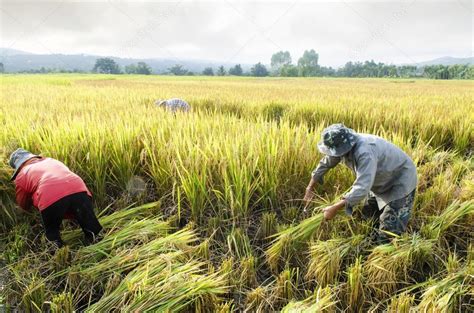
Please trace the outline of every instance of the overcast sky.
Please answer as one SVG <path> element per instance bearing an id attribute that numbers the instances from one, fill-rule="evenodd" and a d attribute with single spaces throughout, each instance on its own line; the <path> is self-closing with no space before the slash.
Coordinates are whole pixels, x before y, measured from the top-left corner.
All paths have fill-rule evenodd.
<path id="1" fill-rule="evenodd" d="M 297 1 L 138 1 L 110 0 L 106 1 L 15 1 L 1 0 L 1 47 L 23 50 L 38 53 L 79 53 L 141 58 L 195 59 L 234 63 L 269 63 L 272 53 L 281 50 L 289 50 L 295 63 L 305 49 L 315 49 L 320 55 L 320 65 L 339 66 L 350 60 L 359 61 L 370 59 L 390 63 L 413 63 L 444 56 L 469 57 L 473 56 L 473 6 L 471 0 L 430 1 L 424 0 L 390 1 Z"/>

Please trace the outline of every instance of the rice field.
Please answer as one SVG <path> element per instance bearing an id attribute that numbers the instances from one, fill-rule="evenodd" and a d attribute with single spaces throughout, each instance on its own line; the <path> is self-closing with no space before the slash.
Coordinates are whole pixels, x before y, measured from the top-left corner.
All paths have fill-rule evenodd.
<path id="1" fill-rule="evenodd" d="M 1 75 L 0 136 L 0 252 L 0 302 L 7 311 L 42 312 L 110 312 L 275 312 L 474 312 L 474 89 L 471 81 L 397 80 L 389 79 L 339 79 L 123 76 L 97 75 Z M 375 133 L 397 144 L 413 158 L 418 170 L 418 192 L 408 232 L 388 244 L 375 246 L 367 239 L 372 227 L 369 222 L 340 214 L 329 222 L 324 222 L 320 209 L 340 197 L 351 185 L 354 178 L 349 169 L 339 166 L 326 175 L 325 186 L 318 186 L 318 196 L 308 212 L 304 214 L 302 198 L 312 170 L 321 156 L 316 148 L 322 128 L 338 121 L 358 131 Z M 43 234 L 39 214 L 18 213 L 14 203 L 14 186 L 9 180 L 8 155 L 18 146 L 61 160 L 82 177 L 93 193 L 97 212 L 105 231 L 104 239 L 95 245 L 83 246 L 81 231 L 69 222 L 64 223 L 63 238 L 68 245 L 52 255 Z M 179 97 L 188 101 L 193 109 L 191 114 L 170 114 L 154 106 L 155 99 Z"/>

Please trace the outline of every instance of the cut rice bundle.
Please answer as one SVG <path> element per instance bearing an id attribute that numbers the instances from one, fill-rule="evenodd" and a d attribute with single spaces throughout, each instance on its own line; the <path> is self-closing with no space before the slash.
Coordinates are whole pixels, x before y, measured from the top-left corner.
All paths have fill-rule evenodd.
<path id="1" fill-rule="evenodd" d="M 154 258 L 166 253 L 179 252 L 185 250 L 191 244 L 197 241 L 197 238 L 194 232 L 189 230 L 182 230 L 175 233 L 159 238 L 153 240 L 140 246 L 129 249 L 123 249 L 118 251 L 111 257 L 99 262 L 86 263 L 87 261 L 80 264 L 79 273 L 95 278 L 104 277 L 114 273 L 123 273 L 143 264 Z"/>
<path id="2" fill-rule="evenodd" d="M 212 303 L 218 303 L 217 297 L 228 291 L 225 285 L 225 276 L 220 273 L 205 274 L 205 263 L 193 261 L 182 263 L 179 258 L 180 253 L 172 253 L 162 255 L 131 271 L 117 287 L 110 293 L 104 296 L 97 302 L 89 307 L 86 312 L 108 312 L 112 311 L 135 312 L 149 311 L 160 312 L 173 312 L 185 309 L 191 304 L 195 304 L 199 299 L 208 297 L 214 300 L 206 302 L 208 306 Z M 207 310 L 212 310 L 209 306 Z"/>
<path id="3" fill-rule="evenodd" d="M 268 263 L 273 270 L 277 269 L 279 261 L 283 258 L 289 259 L 293 255 L 297 248 L 311 239 L 311 238 L 319 228 L 323 220 L 324 220 L 323 213 L 319 213 L 304 220 L 300 223 L 283 230 L 276 234 L 271 246 L 266 250 L 266 255 Z"/>
<path id="4" fill-rule="evenodd" d="M 444 277 L 429 281 L 426 285 L 421 297 L 421 300 L 418 306 L 419 312 L 444 312 L 448 313 L 461 312 L 472 312 L 474 309 L 474 262 L 468 262 L 465 266 L 454 273 L 449 273 Z"/>
<path id="5" fill-rule="evenodd" d="M 404 292 L 397 295 L 392 298 L 389 305 L 387 309 L 387 313 L 409 313 L 412 311 L 415 299 L 414 295 L 409 294 L 409 293 Z"/>
<path id="6" fill-rule="evenodd" d="M 364 235 L 357 235 L 347 238 L 337 238 L 324 241 L 318 241 L 311 245 L 310 250 L 311 257 L 306 276 L 307 279 L 315 279 L 320 286 L 324 287 L 337 281 L 338 276 L 342 274 L 341 270 L 341 266 L 344 260 L 350 255 L 356 255 L 360 249 L 360 245 L 364 239 Z"/>
<path id="7" fill-rule="evenodd" d="M 434 260 L 434 241 L 423 239 L 417 233 L 409 236 L 405 236 L 395 239 L 390 243 L 375 247 L 369 256 L 365 264 L 364 268 L 369 287 L 373 291 L 376 298 L 381 299 L 387 298 L 394 294 L 403 283 L 408 283 L 411 279 L 410 274 L 415 272 L 422 273 L 426 265 L 430 270 L 433 266 Z"/>
<path id="8" fill-rule="evenodd" d="M 157 201 L 132 208 L 126 208 L 115 212 L 109 215 L 104 216 L 99 218 L 99 222 L 103 228 L 102 232 L 107 233 L 114 229 L 122 228 L 128 224 L 132 221 L 136 220 L 137 221 L 147 217 L 156 216 L 161 205 L 161 201 Z M 82 231 L 77 228 L 73 230 L 65 231 L 62 235 L 63 239 L 67 242 L 78 241 L 82 236 Z"/>
<path id="9" fill-rule="evenodd" d="M 328 287 L 323 288 L 318 288 L 313 295 L 302 301 L 293 301 L 289 303 L 282 309 L 281 313 L 301 313 L 324 312 L 334 312 L 337 301 L 333 300 L 333 291 Z"/>
<path id="10" fill-rule="evenodd" d="M 364 278 L 363 273 L 362 262 L 362 258 L 358 257 L 355 262 L 355 263 L 350 266 L 347 272 L 347 293 L 346 291 L 347 299 L 347 303 L 350 308 L 355 312 L 362 312 L 365 299 Z"/>
<path id="11" fill-rule="evenodd" d="M 125 225 L 124 227 L 117 231 L 112 231 L 106 234 L 102 240 L 92 245 L 81 248 L 76 255 L 79 259 L 75 262 L 81 263 L 85 262 L 90 263 L 99 261 L 101 259 L 109 257 L 112 251 L 120 248 L 141 245 L 152 240 L 153 238 L 165 236 L 168 234 L 171 229 L 170 225 L 159 217 L 157 218 L 149 219 L 145 219 Z"/>
<path id="12" fill-rule="evenodd" d="M 441 214 L 434 217 L 432 221 L 428 224 L 424 225 L 421 230 L 421 234 L 428 239 L 438 239 L 452 226 L 459 222 L 463 217 L 467 216 L 474 215 L 474 200 L 462 202 L 455 201 L 444 210 Z"/>

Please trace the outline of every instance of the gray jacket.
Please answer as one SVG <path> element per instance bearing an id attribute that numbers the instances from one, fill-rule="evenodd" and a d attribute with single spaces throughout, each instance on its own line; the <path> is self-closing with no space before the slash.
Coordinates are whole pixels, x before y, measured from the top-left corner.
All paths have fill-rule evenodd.
<path id="1" fill-rule="evenodd" d="M 356 205 L 367 197 L 369 192 L 373 192 L 378 202 L 379 209 L 383 209 L 387 203 L 400 199 L 408 195 L 416 188 L 417 180 L 417 174 L 415 165 L 409 156 L 398 147 L 382 138 L 373 135 L 365 134 L 357 134 L 357 142 L 349 153 L 341 157 L 324 156 L 317 167 L 312 174 L 314 180 L 322 184 L 323 182 L 323 177 L 328 170 L 334 167 L 341 161 L 355 173 L 356 179 L 351 190 L 342 197 L 346 200 L 349 207 Z"/>

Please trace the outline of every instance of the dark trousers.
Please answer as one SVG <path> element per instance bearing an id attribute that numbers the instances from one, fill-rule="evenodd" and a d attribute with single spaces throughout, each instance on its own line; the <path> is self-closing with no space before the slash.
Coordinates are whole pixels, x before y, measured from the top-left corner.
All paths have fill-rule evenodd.
<path id="1" fill-rule="evenodd" d="M 376 239 L 379 243 L 386 243 L 390 241 L 391 237 L 388 233 L 399 235 L 405 232 L 411 213 L 414 202 L 415 194 L 415 189 L 411 193 L 401 199 L 395 200 L 389 203 L 381 210 L 379 208 L 375 197 L 370 197 L 367 204 L 362 209 L 362 217 L 367 220 L 374 220 L 374 226 L 377 230 Z"/>
<path id="2" fill-rule="evenodd" d="M 93 242 L 97 237 L 102 228 L 94 213 L 92 201 L 91 197 L 85 192 L 81 192 L 67 196 L 57 201 L 42 211 L 41 215 L 47 239 L 55 243 L 60 247 L 64 246 L 60 234 L 60 227 L 66 213 L 73 214 L 78 223 L 84 232 L 85 238 L 88 243 Z"/>

